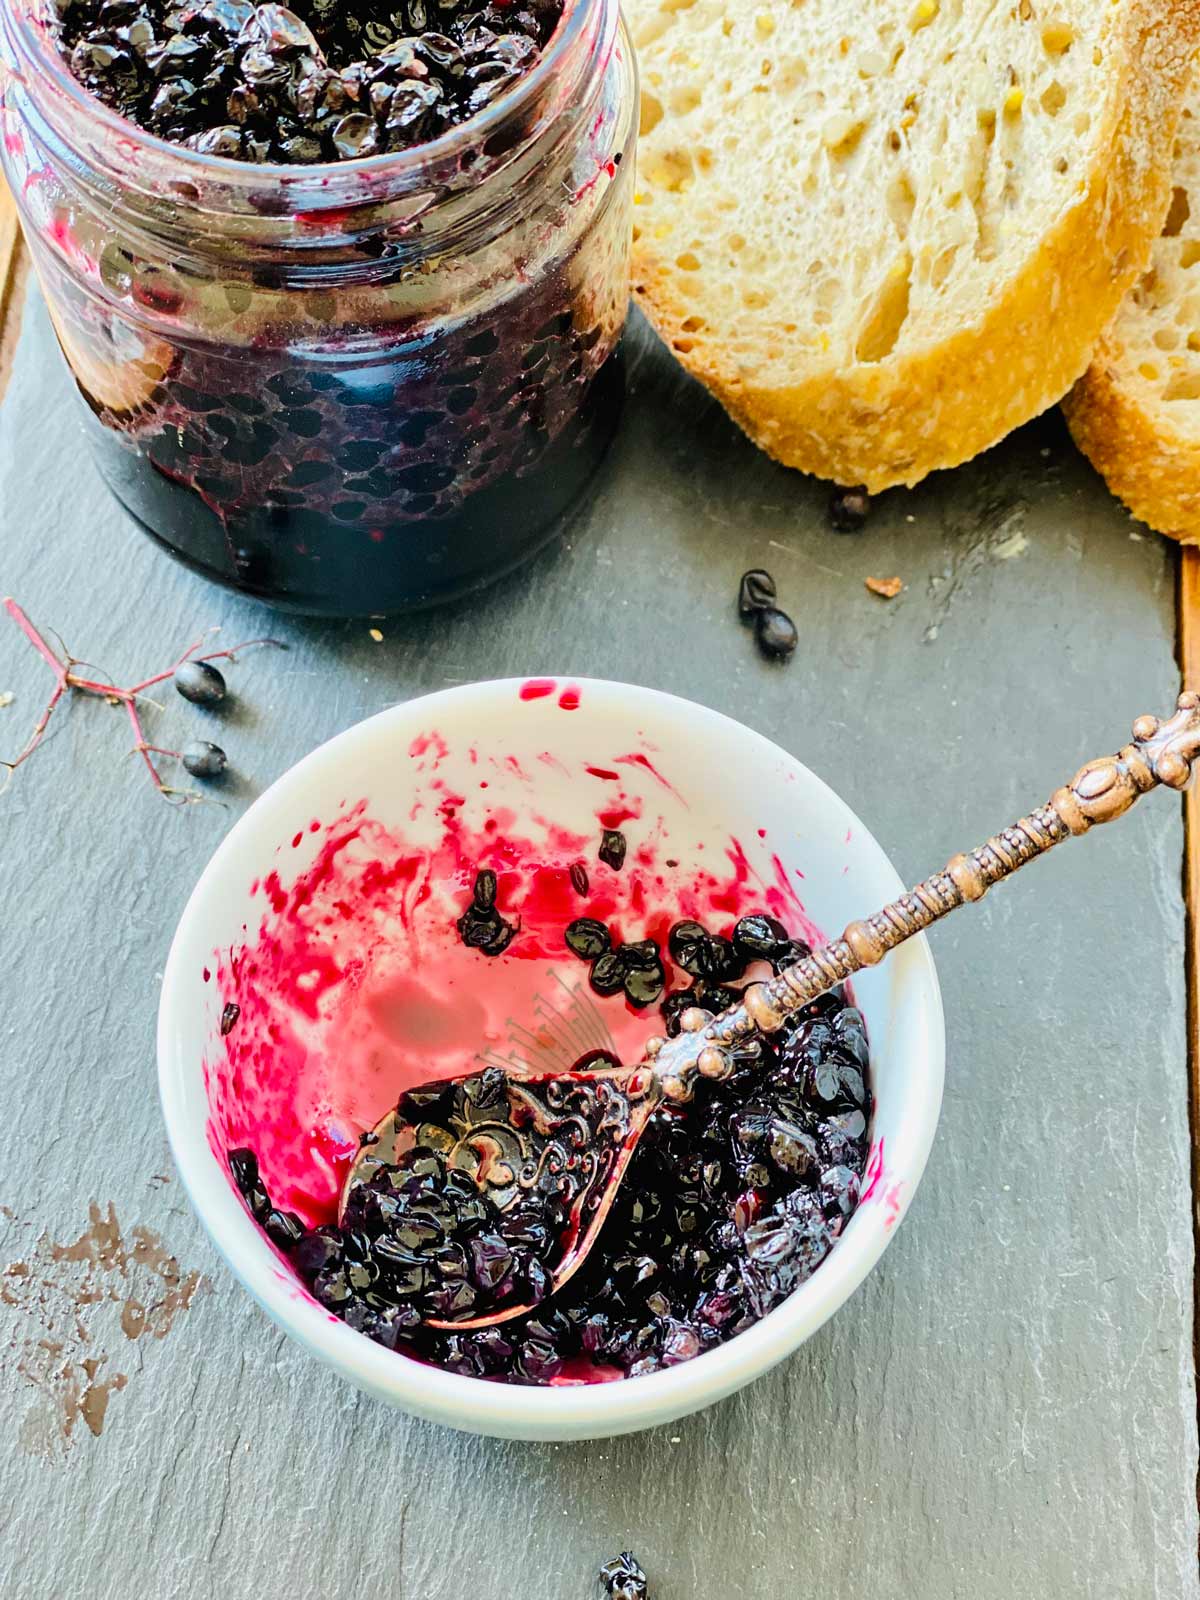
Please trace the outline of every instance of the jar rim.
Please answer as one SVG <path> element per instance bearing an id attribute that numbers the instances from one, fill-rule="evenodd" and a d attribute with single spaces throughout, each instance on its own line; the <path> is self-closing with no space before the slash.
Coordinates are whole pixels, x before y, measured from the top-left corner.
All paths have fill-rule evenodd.
<path id="1" fill-rule="evenodd" d="M 481 144 L 530 107 L 560 77 L 590 31 L 615 35 L 617 5 L 608 0 L 567 0 L 557 28 L 531 68 L 483 110 L 434 138 L 400 151 L 338 161 L 305 164 L 251 163 L 225 156 L 195 151 L 156 135 L 108 106 L 75 77 L 39 11 L 46 11 L 45 0 L 0 0 L 0 22 L 6 15 L 15 26 L 15 43 L 22 59 L 44 77 L 73 113 L 109 132 L 115 140 L 132 141 L 153 160 L 170 165 L 172 182 L 187 178 L 232 189 L 261 187 L 264 182 L 275 182 L 302 196 L 305 210 L 346 204 L 345 190 L 359 182 L 406 186 L 405 179 L 427 185 L 430 171 Z M 602 27 L 606 12 L 615 25 Z"/>

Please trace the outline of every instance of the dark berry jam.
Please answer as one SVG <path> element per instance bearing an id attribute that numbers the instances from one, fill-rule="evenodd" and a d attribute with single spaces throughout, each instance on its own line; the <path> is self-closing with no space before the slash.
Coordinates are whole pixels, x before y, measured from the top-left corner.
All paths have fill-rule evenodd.
<path id="1" fill-rule="evenodd" d="M 297 1218 L 274 1210 L 251 1150 L 230 1151 L 230 1171 L 248 1206 L 321 1303 L 365 1335 L 458 1373 L 522 1384 L 639 1375 L 688 1360 L 751 1327 L 819 1268 L 857 1204 L 867 1155 L 871 1102 L 867 1043 L 861 1014 L 837 991 L 814 1002 L 773 1037 L 753 1036 L 739 1047 L 734 1074 L 722 1083 L 701 1079 L 689 1105 L 662 1107 L 652 1116 L 591 1254 L 560 1292 L 547 1294 L 547 1270 L 558 1250 L 556 1196 L 531 1197 L 500 1212 L 433 1148 L 419 1147 L 401 1160 L 366 1160 L 339 1225 L 305 1231 Z M 661 1008 L 672 1032 L 683 1008 L 725 1003 L 715 978 L 738 983 L 752 960 L 767 959 L 777 967 L 808 951 L 768 916 L 752 916 L 723 939 L 693 922 L 672 929 L 672 945 L 686 957 L 693 985 L 666 995 Z M 423 1326 L 424 1317 L 469 1318 L 504 1297 L 514 1275 L 532 1312 L 496 1327 L 460 1332 Z"/>
<path id="2" fill-rule="evenodd" d="M 311 164 L 394 153 L 428 141 L 484 110 L 532 66 L 562 16 L 562 0 L 497 0 L 480 6 L 467 0 L 297 0 L 295 8 L 235 0 L 67 0 L 60 13 L 61 45 L 73 73 L 88 90 L 142 129 L 199 152 L 256 163 Z"/>
<path id="3" fill-rule="evenodd" d="M 557 531 L 592 477 L 615 430 L 624 388 L 620 340 L 627 308 L 635 78 L 613 0 L 417 0 L 305 1 L 297 10 L 232 0 L 32 0 L 34 36 L 96 97 L 128 120 L 115 126 L 56 98 L 45 107 L 69 121 L 46 137 L 37 71 L 23 79 L 30 107 L 9 111 L 1 153 L 62 347 L 87 406 L 85 426 L 105 480 L 128 510 L 169 552 L 209 577 L 289 609 L 338 617 L 401 611 L 468 592 L 519 564 Z M 555 72 L 529 76 L 544 51 Z"/>
<path id="4" fill-rule="evenodd" d="M 615 431 L 624 391 L 623 361 L 608 329 L 575 326 L 568 285 L 548 281 L 508 308 L 501 331 L 521 348 L 501 350 L 495 326 L 469 326 L 437 337 L 399 340 L 384 360 L 365 364 L 306 361 L 294 352 L 178 349 L 169 375 L 135 409 L 113 409 L 76 377 L 99 426 L 88 423 L 93 449 L 108 486 L 151 534 L 189 566 L 247 593 L 306 613 L 340 615 L 384 614 L 452 597 L 485 583 L 530 556 L 556 529 L 592 477 Z M 533 325 L 548 303 L 563 308 Z M 598 367 L 593 354 L 600 343 L 610 352 Z"/>

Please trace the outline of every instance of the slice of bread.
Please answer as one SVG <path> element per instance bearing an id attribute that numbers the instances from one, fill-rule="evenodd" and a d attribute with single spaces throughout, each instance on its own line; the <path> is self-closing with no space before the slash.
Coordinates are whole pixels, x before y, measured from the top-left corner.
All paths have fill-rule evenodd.
<path id="1" fill-rule="evenodd" d="M 1132 291 L 1096 351 L 1091 366 L 1064 403 L 1071 433 L 1113 490 L 1137 516 L 1159 531 L 1187 542 L 1200 542 L 1200 84 L 1195 84 L 1186 99 L 1176 141 L 1172 199 L 1163 233 L 1155 245 L 1149 269 Z"/>
<path id="2" fill-rule="evenodd" d="M 876 491 L 967 460 L 1061 397 L 1085 369 L 1098 338 L 1144 267 L 1166 210 L 1175 124 L 1192 53 L 1200 37 L 1200 0 L 640 0 L 626 0 L 641 68 L 643 104 L 635 215 L 634 290 L 667 344 L 762 448 L 787 465 Z"/>

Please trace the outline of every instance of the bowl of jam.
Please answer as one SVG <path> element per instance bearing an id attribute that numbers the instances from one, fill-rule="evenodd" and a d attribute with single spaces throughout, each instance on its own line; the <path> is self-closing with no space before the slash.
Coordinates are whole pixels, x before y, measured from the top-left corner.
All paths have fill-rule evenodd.
<path id="1" fill-rule="evenodd" d="M 295 9 L 230 0 L 7 0 L 0 21 L 6 62 L 3 161 L 58 337 L 80 395 L 80 419 L 105 482 L 146 531 L 170 553 L 216 581 L 294 611 L 337 616 L 397 612 L 466 593 L 519 564 L 560 528 L 590 483 L 616 427 L 623 391 L 621 340 L 627 305 L 636 72 L 614 0 L 367 0 L 349 6 L 298 0 Z"/>
<path id="2" fill-rule="evenodd" d="M 209 864 L 180 923 L 166 970 L 159 1022 L 160 1089 L 171 1143 L 191 1199 L 234 1272 L 292 1337 L 362 1388 L 422 1416 L 485 1433 L 554 1439 L 620 1433 L 677 1417 L 728 1394 L 788 1355 L 840 1306 L 882 1253 L 911 1200 L 937 1124 L 945 1049 L 936 977 L 923 939 L 815 1002 L 779 1034 L 749 1041 L 732 1078 L 699 1084 L 690 1102 L 656 1110 L 586 1264 L 556 1293 L 545 1287 L 545 1217 L 449 1200 L 463 1173 L 437 1148 L 361 1161 L 381 1120 L 428 1085 L 497 1068 L 533 1078 L 639 1061 L 650 1037 L 675 1032 L 686 1009 L 722 1010 L 746 983 L 780 968 L 900 889 L 878 845 L 838 798 L 792 756 L 721 715 L 630 685 L 561 678 L 475 684 L 407 703 L 356 727 L 301 762 L 248 811 Z M 524 1313 L 493 1328 L 465 1327 L 506 1274 L 519 1276 Z M 461 1141 L 478 1143 L 488 1107 L 462 1107 Z"/>

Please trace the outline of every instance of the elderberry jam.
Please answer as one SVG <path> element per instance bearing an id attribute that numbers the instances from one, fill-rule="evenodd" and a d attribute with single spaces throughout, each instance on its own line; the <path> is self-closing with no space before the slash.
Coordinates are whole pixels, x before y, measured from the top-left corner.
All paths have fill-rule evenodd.
<path id="1" fill-rule="evenodd" d="M 500 0 L 478 7 L 413 0 L 334 7 L 312 0 L 298 12 L 236 0 L 67 0 L 15 0 L 3 15 L 5 51 L 21 73 L 5 89 L 3 158 L 57 332 L 84 403 L 79 411 L 105 481 L 142 526 L 171 553 L 208 576 L 278 605 L 327 616 L 394 612 L 461 594 L 510 570 L 555 532 L 592 477 L 615 428 L 623 389 L 620 342 L 627 304 L 635 80 L 615 0 Z"/>
<path id="2" fill-rule="evenodd" d="M 555 1294 L 548 1290 L 566 1212 L 561 1191 L 548 1181 L 501 1211 L 486 1192 L 482 1169 L 473 1177 L 450 1162 L 444 1128 L 487 1124 L 487 1106 L 503 1096 L 503 1075 L 494 1070 L 450 1090 L 413 1091 L 400 1100 L 401 1121 L 419 1134 L 400 1157 L 364 1129 L 364 1152 L 350 1184 L 340 1223 L 306 1229 L 297 1216 L 275 1209 L 252 1149 L 229 1150 L 229 1172 L 252 1214 L 323 1306 L 372 1339 L 464 1375 L 527 1384 L 633 1377 L 681 1363 L 725 1342 L 767 1315 L 819 1268 L 858 1203 L 866 1161 L 872 1103 L 867 1040 L 861 1014 L 840 989 L 817 999 L 773 1036 L 754 1035 L 737 1047 L 734 1073 L 721 1083 L 700 1078 L 689 1104 L 662 1106 L 652 1115 L 591 1252 L 578 1272 Z M 718 981 L 739 984 L 755 962 L 767 960 L 776 970 L 810 951 L 772 918 L 759 913 L 740 920 L 729 939 L 688 921 L 671 930 L 670 958 L 691 979 L 661 999 L 664 1030 L 677 1033 L 680 1010 L 733 1003 Z M 495 1327 L 461 1331 L 425 1326 L 426 1319 L 466 1320 L 516 1301 L 534 1310 Z M 572 1122 L 583 1116 L 569 1090 L 560 1110 Z"/>

